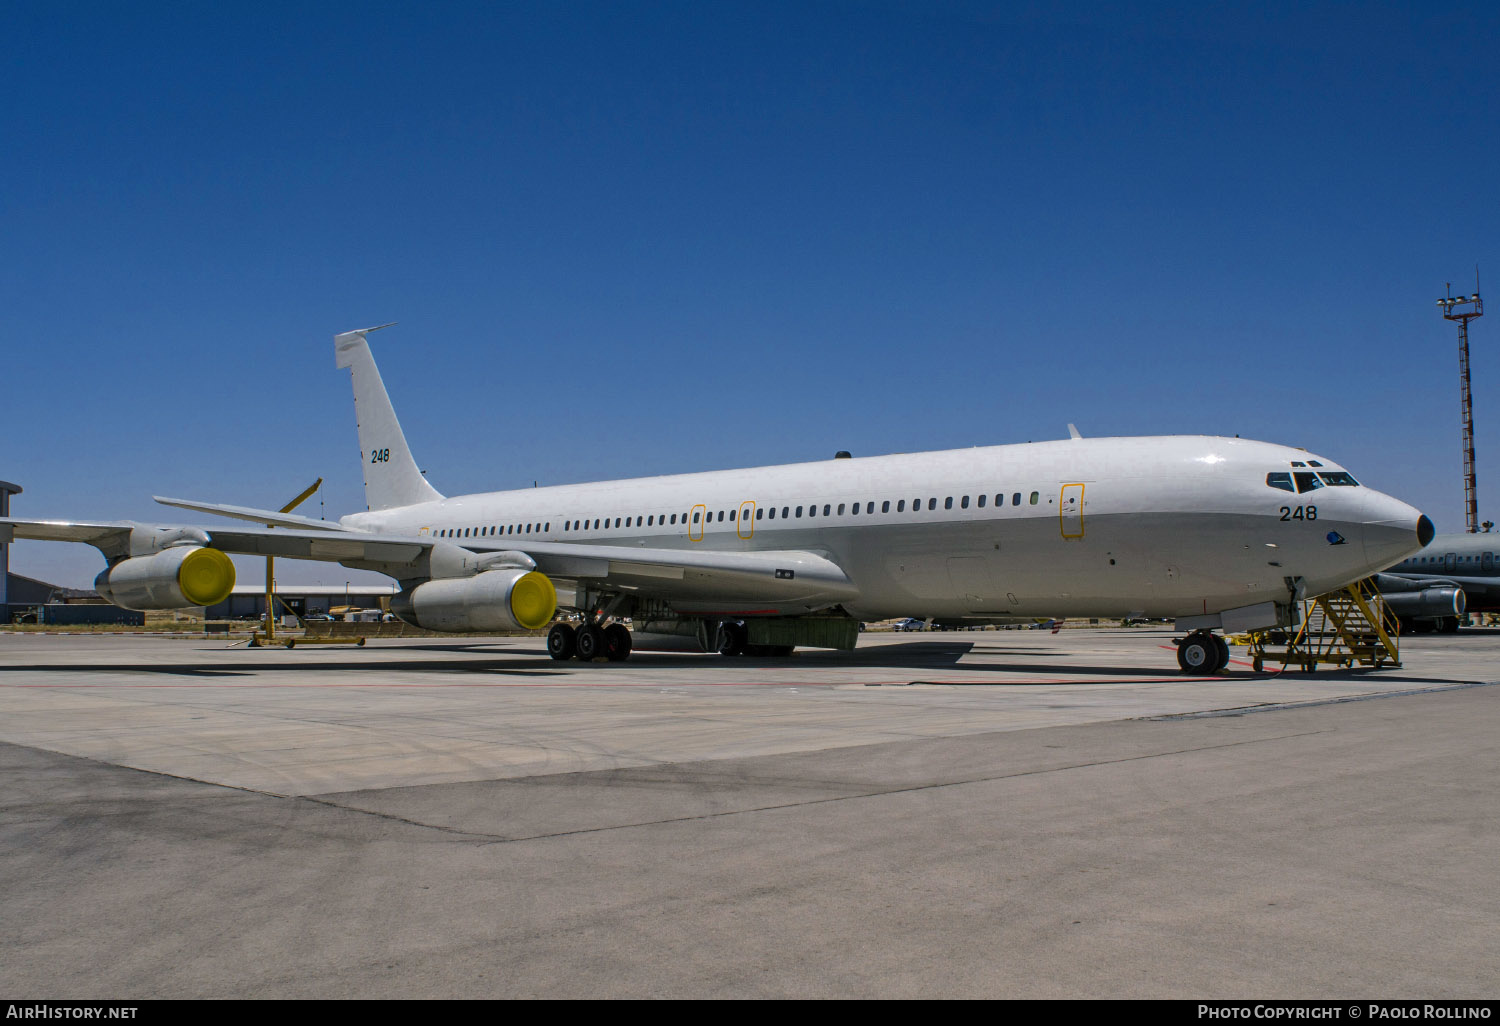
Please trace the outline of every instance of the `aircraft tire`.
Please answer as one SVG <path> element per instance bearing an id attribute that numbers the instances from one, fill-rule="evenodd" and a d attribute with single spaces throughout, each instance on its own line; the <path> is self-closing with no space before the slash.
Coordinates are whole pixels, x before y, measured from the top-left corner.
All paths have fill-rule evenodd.
<path id="1" fill-rule="evenodd" d="M 743 626 L 737 623 L 726 621 L 720 623 L 716 640 L 716 649 L 723 656 L 736 656 L 744 654 L 746 649 L 746 632 Z"/>
<path id="2" fill-rule="evenodd" d="M 1178 647 L 1178 663 L 1183 672 L 1198 675 L 1213 673 L 1219 657 L 1217 646 L 1211 633 L 1195 631 L 1182 640 Z"/>
<path id="3" fill-rule="evenodd" d="M 578 629 L 576 633 L 576 644 L 577 656 L 581 661 L 589 662 L 605 654 L 605 640 L 603 631 L 594 624 L 586 624 Z"/>
<path id="4" fill-rule="evenodd" d="M 605 628 L 603 632 L 603 653 L 609 662 L 621 662 L 628 658 L 632 649 L 632 639 L 629 629 L 622 624 L 614 623 Z"/>
<path id="5" fill-rule="evenodd" d="M 552 659 L 559 661 L 571 660 L 576 654 L 576 631 L 571 625 L 561 622 L 553 624 L 547 635 L 547 650 Z"/>
<path id="6" fill-rule="evenodd" d="M 1222 672 L 1227 668 L 1230 658 L 1230 650 L 1227 641 L 1218 635 L 1210 635 L 1215 645 L 1217 653 L 1213 672 Z"/>

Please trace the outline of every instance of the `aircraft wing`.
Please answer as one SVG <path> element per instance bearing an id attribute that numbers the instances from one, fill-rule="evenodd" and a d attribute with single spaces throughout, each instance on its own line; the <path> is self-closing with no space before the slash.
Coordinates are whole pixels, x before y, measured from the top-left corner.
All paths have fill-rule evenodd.
<path id="1" fill-rule="evenodd" d="M 640 597 L 661 599 L 683 613 L 758 615 L 805 612 L 856 599 L 859 591 L 838 564 L 816 553 L 801 550 L 743 551 L 692 550 L 550 542 L 541 542 L 517 547 L 536 561 L 538 569 L 553 579 L 593 590 L 623 591 Z M 562 605 L 574 607 L 566 594 L 559 597 Z"/>
<path id="2" fill-rule="evenodd" d="M 1461 587 L 1465 585 L 1459 578 L 1437 575 L 1394 573 L 1388 571 L 1374 574 L 1377 588 L 1384 593 L 1396 593 L 1421 590 L 1438 587 Z"/>
<path id="3" fill-rule="evenodd" d="M 94 545 L 106 551 L 121 539 L 127 537 L 132 529 L 138 525 L 132 522 L 116 521 L 87 522 L 83 521 L 47 520 L 30 521 L 13 518 L 0 518 L 0 544 L 10 543 L 16 539 L 80 542 Z"/>
<path id="4" fill-rule="evenodd" d="M 598 545 L 549 541 L 462 547 L 446 539 L 334 529 L 303 530 L 263 527 L 203 527 L 123 521 L 97 522 L 0 518 L 0 542 L 21 539 L 83 542 L 96 546 L 110 560 L 154 551 L 164 540 L 195 543 L 231 554 L 272 556 L 330 562 L 383 573 L 399 581 L 471 574 L 501 553 L 527 556 L 549 579 L 584 590 L 621 592 L 662 600 L 682 612 L 750 615 L 801 612 L 823 608 L 856 598 L 859 592 L 838 564 L 810 551 L 727 551 Z M 572 609 L 584 600 L 562 589 L 559 604 Z"/>
<path id="5" fill-rule="evenodd" d="M 190 527 L 185 525 L 118 521 L 26 520 L 15 518 L 0 518 L 0 542 L 18 539 L 83 542 L 99 548 L 109 560 L 152 550 L 154 542 L 161 539 L 191 541 L 232 554 L 266 555 L 336 562 L 356 560 L 399 566 L 414 563 L 432 543 L 416 538 L 377 535 L 341 530 L 289 530 L 265 528 Z"/>

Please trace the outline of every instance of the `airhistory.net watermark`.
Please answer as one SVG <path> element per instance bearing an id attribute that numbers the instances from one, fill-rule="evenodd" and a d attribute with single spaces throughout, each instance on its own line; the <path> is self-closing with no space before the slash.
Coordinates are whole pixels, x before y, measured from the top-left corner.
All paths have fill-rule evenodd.
<path id="1" fill-rule="evenodd" d="M 135 1019 L 138 1006 L 109 1005 L 105 1006 L 49 1003 L 13 1003 L 7 1005 L 5 1015 L 6 1020 L 99 1019 Z"/>

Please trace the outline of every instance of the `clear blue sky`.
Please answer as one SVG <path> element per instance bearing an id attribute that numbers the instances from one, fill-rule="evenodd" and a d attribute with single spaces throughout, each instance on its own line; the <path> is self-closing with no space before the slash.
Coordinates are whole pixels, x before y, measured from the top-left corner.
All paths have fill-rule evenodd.
<path id="1" fill-rule="evenodd" d="M 15 515 L 176 520 L 151 493 L 277 506 L 321 474 L 328 517 L 364 508 L 347 373 L 333 368 L 333 333 L 397 319 L 373 344 L 417 459 L 444 493 L 683 471 L 1063 437 L 1071 420 L 1087 435 L 1219 432 L 1305 446 L 1344 462 L 1364 481 L 1421 506 L 1444 531 L 1463 529 L 1456 335 L 1433 306 L 1446 279 L 1471 292 L 1475 262 L 1498 283 L 1496 179 L 1500 6 L 1478 5 L 798 3 L 480 4 L 90 4 L 0 1 L 0 381 L 6 431 L 0 477 L 23 485 Z M 1500 306 L 1473 329 L 1481 514 L 1500 514 Z M 86 585 L 103 562 L 88 548 L 23 542 L 12 549 L 13 571 Z M 310 564 L 286 568 L 283 578 L 341 584 L 349 572 Z"/>

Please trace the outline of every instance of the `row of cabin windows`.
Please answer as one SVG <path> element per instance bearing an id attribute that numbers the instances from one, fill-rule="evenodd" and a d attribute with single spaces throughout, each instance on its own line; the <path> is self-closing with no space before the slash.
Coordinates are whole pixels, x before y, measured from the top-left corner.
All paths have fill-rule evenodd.
<path id="1" fill-rule="evenodd" d="M 485 527 L 439 529 L 434 534 L 439 537 L 462 538 L 520 534 L 542 533 L 550 530 L 550 522 L 532 524 L 492 525 Z"/>
<path id="2" fill-rule="evenodd" d="M 619 528 L 632 528 L 679 525 L 679 514 L 670 514 L 622 517 L 585 519 L 563 522 L 563 532 Z M 440 537 L 463 538 L 551 532 L 550 522 L 536 524 L 440 529 L 435 533 Z M 845 515 L 876 514 L 875 501 L 827 504 L 821 506 L 821 516 Z M 736 522 L 738 511 L 731 509 L 705 513 L 698 511 L 681 514 L 681 524 L 708 522 Z M 788 519 L 819 516 L 819 505 L 780 507 L 780 519 Z M 925 508 L 931 512 L 938 508 L 938 497 L 911 499 L 911 511 L 918 512 Z M 777 507 L 756 508 L 755 520 L 778 519 Z M 972 497 L 975 508 L 986 508 L 990 501 L 989 494 Z M 993 496 L 993 507 L 998 508 L 1006 505 L 1006 493 L 998 493 Z M 1010 493 L 1010 506 L 1021 506 L 1023 499 L 1023 492 Z M 959 509 L 971 508 L 971 496 L 963 495 L 957 499 Z M 895 500 L 894 511 L 901 514 L 907 511 L 907 500 Z M 1040 492 L 1031 491 L 1026 502 L 1033 506 L 1039 504 Z M 943 499 L 943 509 L 955 509 L 955 497 L 949 496 Z M 892 500 L 880 502 L 880 513 L 892 513 Z"/>
<path id="3" fill-rule="evenodd" d="M 826 503 L 821 506 L 821 516 L 844 515 L 876 514 L 875 501 L 836 504 Z M 784 506 L 780 508 L 780 519 L 802 518 L 804 514 L 810 518 L 820 515 L 820 508 L 816 503 L 805 506 Z M 937 510 L 939 501 L 936 497 L 915 498 L 911 503 L 911 512 L 922 511 L 924 501 L 926 510 Z M 756 519 L 777 519 L 778 513 L 776 506 L 757 508 Z M 973 496 L 973 506 L 984 509 L 990 502 L 990 495 Z M 957 498 L 958 508 L 967 509 L 971 507 L 971 496 L 965 495 Z M 1000 493 L 993 496 L 993 504 L 996 509 L 1006 504 L 1006 494 Z M 895 500 L 894 512 L 903 513 L 907 511 L 907 500 Z M 880 503 L 880 513 L 892 513 L 892 500 L 885 500 Z M 1023 493 L 1015 492 L 1010 495 L 1011 505 L 1021 506 Z M 943 499 L 943 509 L 955 509 L 955 497 L 950 496 Z M 1038 505 L 1040 493 L 1033 490 L 1029 496 L 1029 505 Z"/>
<path id="4" fill-rule="evenodd" d="M 1489 570 L 1495 568 L 1496 562 L 1494 553 L 1486 552 L 1480 555 L 1455 556 L 1455 563 L 1470 563 L 1479 562 L 1483 570 Z M 1447 556 L 1418 557 L 1414 557 L 1403 564 L 1440 566 L 1448 563 Z"/>

